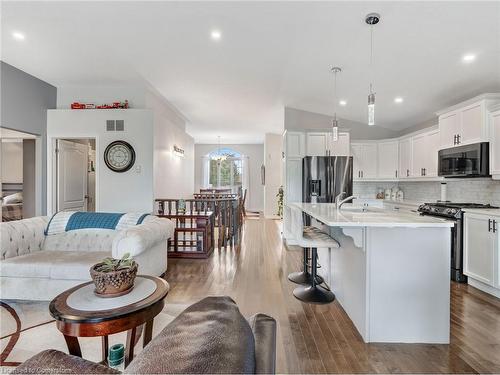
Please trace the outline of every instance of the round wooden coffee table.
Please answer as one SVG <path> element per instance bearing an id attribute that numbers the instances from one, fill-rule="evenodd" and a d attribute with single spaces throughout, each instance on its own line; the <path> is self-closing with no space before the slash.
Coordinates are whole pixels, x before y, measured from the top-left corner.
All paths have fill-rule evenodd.
<path id="1" fill-rule="evenodd" d="M 169 288 L 168 283 L 163 279 L 157 277 L 138 275 L 135 281 L 133 290 L 126 295 L 112 298 L 101 298 L 94 295 L 94 285 L 92 281 L 78 285 L 60 294 L 52 300 L 49 307 L 50 313 L 56 320 L 57 328 L 63 333 L 70 354 L 82 357 L 78 337 L 102 337 L 102 354 L 103 362 L 107 363 L 108 345 L 108 335 L 127 331 L 127 337 L 125 359 L 125 367 L 133 359 L 138 327 L 145 325 L 144 331 L 143 346 L 147 345 L 152 338 L 153 318 L 162 311 Z"/>

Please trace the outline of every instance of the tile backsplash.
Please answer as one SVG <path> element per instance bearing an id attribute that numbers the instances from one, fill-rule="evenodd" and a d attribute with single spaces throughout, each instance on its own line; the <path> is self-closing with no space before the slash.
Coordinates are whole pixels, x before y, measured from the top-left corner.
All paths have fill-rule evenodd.
<path id="1" fill-rule="evenodd" d="M 489 203 L 493 205 L 500 206 L 500 180 L 494 180 L 481 178 L 479 179 L 446 179 L 447 187 L 447 199 L 451 201 L 458 202 Z M 378 190 L 387 188 L 398 187 L 403 190 L 405 199 L 417 201 L 435 201 L 440 199 L 440 181 L 424 182 L 425 181 L 414 182 L 403 182 L 397 183 L 383 183 L 369 182 L 354 182 L 353 189 L 353 194 L 360 197 L 367 198 L 375 198 Z"/>

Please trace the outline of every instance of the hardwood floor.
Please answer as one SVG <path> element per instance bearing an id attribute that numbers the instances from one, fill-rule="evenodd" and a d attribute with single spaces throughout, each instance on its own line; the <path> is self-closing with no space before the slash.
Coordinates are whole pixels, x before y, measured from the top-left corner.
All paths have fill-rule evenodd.
<path id="1" fill-rule="evenodd" d="M 287 280 L 288 273 L 299 270 L 301 262 L 301 251 L 289 250 L 283 245 L 280 236 L 280 222 L 271 220 L 259 219 L 246 219 L 241 249 L 216 250 L 208 260 L 170 259 L 166 278 L 172 287 L 166 303 L 192 303 L 208 295 L 229 295 L 236 301 L 245 317 L 260 311 L 273 316 L 278 321 L 277 344 L 277 373 L 500 373 L 500 300 L 465 285 L 453 283 L 451 295 L 451 345 L 401 344 L 365 344 L 338 302 L 322 306 L 301 303 L 292 296 L 294 285 Z"/>

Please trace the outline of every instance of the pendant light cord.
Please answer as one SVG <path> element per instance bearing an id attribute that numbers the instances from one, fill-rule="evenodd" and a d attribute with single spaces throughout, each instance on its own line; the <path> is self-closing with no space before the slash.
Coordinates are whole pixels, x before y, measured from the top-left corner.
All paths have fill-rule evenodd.
<path id="1" fill-rule="evenodd" d="M 374 72 L 373 63 L 373 24 L 371 24 L 370 27 L 370 45 L 371 43 L 370 53 L 370 93 L 373 93 L 373 88 L 372 90 L 373 82 L 373 75 L 374 77 L 373 70 Z"/>

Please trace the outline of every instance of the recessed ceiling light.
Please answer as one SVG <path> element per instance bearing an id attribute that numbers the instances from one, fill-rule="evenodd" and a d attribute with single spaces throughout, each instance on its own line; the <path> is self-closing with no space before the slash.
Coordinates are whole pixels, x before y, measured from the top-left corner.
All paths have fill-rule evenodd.
<path id="1" fill-rule="evenodd" d="M 472 54 L 467 54 L 463 56 L 462 60 L 467 63 L 473 62 L 476 58 L 476 55 Z"/>
<path id="2" fill-rule="evenodd" d="M 346 106 L 347 105 L 347 101 L 345 100 L 340 100 L 339 103 L 339 105 L 344 106 Z"/>
<path id="3" fill-rule="evenodd" d="M 394 100 L 395 103 L 402 103 L 404 101 L 402 97 L 396 97 Z"/>
<path id="4" fill-rule="evenodd" d="M 218 30 L 215 30 L 211 31 L 211 38 L 214 40 L 220 40 L 221 38 L 221 32 Z"/>
<path id="5" fill-rule="evenodd" d="M 24 34 L 20 32 L 15 31 L 13 32 L 12 33 L 12 37 L 17 40 L 23 40 L 25 39 L 25 35 Z"/>

